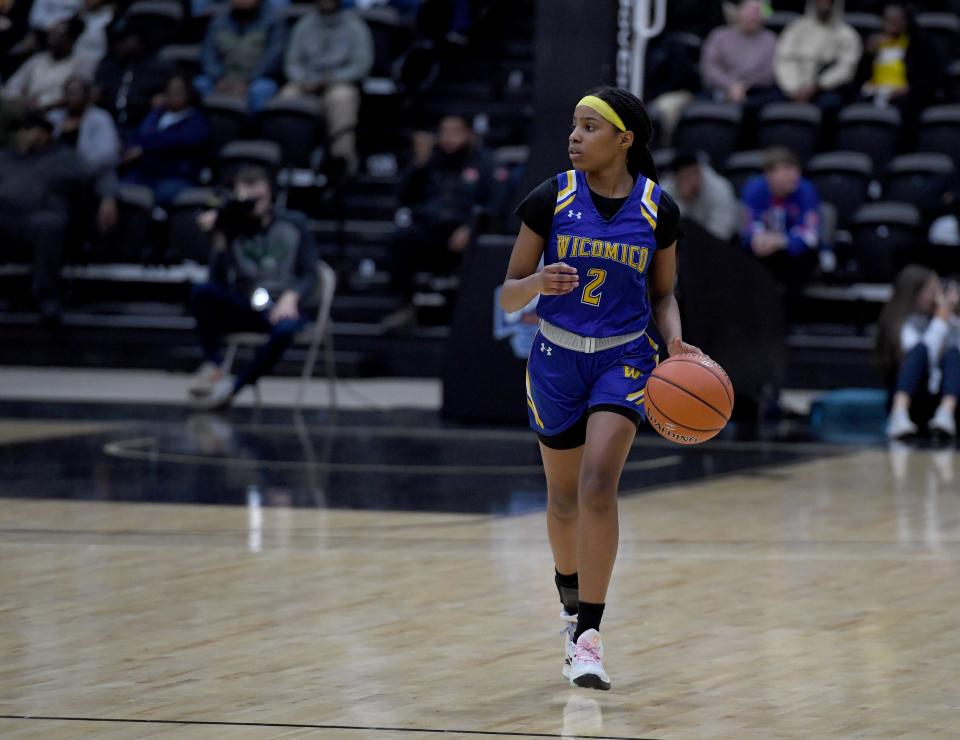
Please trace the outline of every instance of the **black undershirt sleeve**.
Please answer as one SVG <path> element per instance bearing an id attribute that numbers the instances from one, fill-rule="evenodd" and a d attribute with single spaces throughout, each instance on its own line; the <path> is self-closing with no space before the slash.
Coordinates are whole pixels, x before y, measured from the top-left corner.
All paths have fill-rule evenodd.
<path id="1" fill-rule="evenodd" d="M 658 206 L 658 214 L 655 235 L 658 249 L 666 249 L 683 236 L 679 208 L 670 196 L 665 190 L 661 190 Z"/>
<path id="2" fill-rule="evenodd" d="M 549 238 L 558 189 L 557 179 L 553 177 L 546 180 L 529 193 L 515 210 L 515 214 L 532 230 L 545 240 Z M 658 248 L 666 249 L 683 236 L 680 220 L 679 208 L 666 191 L 661 190 L 655 236 Z M 599 213 L 604 217 L 613 217 L 625 199 L 607 199 L 590 192 Z"/>
<path id="3" fill-rule="evenodd" d="M 545 240 L 549 238 L 552 227 L 553 213 L 555 207 L 558 190 L 557 179 L 553 177 L 546 180 L 529 193 L 525 199 L 515 208 L 515 214 L 532 230 Z"/>

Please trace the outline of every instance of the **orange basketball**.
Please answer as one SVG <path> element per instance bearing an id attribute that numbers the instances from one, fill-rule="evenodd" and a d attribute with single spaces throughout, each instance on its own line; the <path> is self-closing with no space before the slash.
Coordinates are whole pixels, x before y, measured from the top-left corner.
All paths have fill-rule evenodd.
<path id="1" fill-rule="evenodd" d="M 701 443 L 712 438 L 722 430 L 731 416 L 734 400 L 733 386 L 726 373 L 720 365 L 705 355 L 697 354 L 682 354 L 673 356 L 661 363 L 651 375 L 646 386 L 644 405 L 647 419 L 656 431 L 670 441 L 688 445 Z"/>

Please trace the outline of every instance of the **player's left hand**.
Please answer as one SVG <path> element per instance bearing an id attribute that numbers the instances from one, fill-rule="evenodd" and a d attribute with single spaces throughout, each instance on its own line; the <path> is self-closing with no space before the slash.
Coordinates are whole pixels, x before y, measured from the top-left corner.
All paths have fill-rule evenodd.
<path id="1" fill-rule="evenodd" d="M 670 357 L 682 354 L 704 354 L 699 348 L 691 344 L 684 342 L 680 337 L 676 337 L 668 343 L 668 353 Z"/>

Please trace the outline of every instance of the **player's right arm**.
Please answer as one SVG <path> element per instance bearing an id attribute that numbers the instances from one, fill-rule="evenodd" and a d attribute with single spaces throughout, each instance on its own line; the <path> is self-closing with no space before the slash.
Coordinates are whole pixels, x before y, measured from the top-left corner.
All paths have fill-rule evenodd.
<path id="1" fill-rule="evenodd" d="M 500 306 L 507 312 L 517 311 L 525 306 L 538 294 L 551 295 L 562 295 L 570 292 L 577 288 L 579 283 L 576 269 L 561 262 L 545 266 L 541 271 L 537 270 L 544 248 L 544 239 L 526 225 L 522 224 L 511 255 L 506 277 L 499 298 Z"/>

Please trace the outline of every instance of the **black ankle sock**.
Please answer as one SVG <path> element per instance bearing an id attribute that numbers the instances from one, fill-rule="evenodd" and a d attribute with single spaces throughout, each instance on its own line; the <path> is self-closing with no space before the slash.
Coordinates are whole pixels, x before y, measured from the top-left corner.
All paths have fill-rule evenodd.
<path id="1" fill-rule="evenodd" d="M 597 604 L 579 601 L 578 622 L 574 637 L 574 642 L 578 639 L 582 633 L 590 629 L 594 629 L 599 630 L 605 605 L 604 603 Z"/>
<path id="2" fill-rule="evenodd" d="M 555 570 L 555 581 L 561 601 L 566 612 L 571 615 L 577 614 L 579 601 L 578 592 L 578 574 L 575 572 L 569 575 L 562 574 Z"/>

